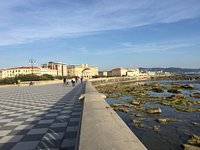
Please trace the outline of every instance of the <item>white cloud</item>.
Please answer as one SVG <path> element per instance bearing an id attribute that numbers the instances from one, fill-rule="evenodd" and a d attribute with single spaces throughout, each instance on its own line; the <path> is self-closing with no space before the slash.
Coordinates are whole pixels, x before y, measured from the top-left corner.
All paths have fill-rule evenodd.
<path id="1" fill-rule="evenodd" d="M 91 2 L 83 1 L 77 2 L 69 0 L 45 0 L 41 1 L 29 0 L 14 0 L 10 1 L 6 0 L 0 0 L 0 45 L 7 45 L 11 44 L 24 43 L 41 39 L 72 36 L 78 36 L 106 30 L 119 29 L 134 27 L 151 24 L 175 22 L 186 19 L 194 18 L 200 16 L 200 4 L 199 0 L 170 0 L 166 1 L 148 0 L 122 0 L 95 0 Z"/>
<path id="2" fill-rule="evenodd" d="M 149 43 L 135 44 L 131 42 L 127 42 L 119 43 L 118 47 L 114 47 L 109 49 L 102 49 L 90 50 L 85 47 L 79 48 L 77 51 L 82 54 L 80 55 L 91 56 L 113 56 L 117 54 L 123 54 L 121 55 L 127 54 L 131 54 L 149 52 L 162 52 L 162 53 L 167 51 L 174 52 L 181 52 L 183 51 L 178 51 L 177 49 L 194 46 L 199 45 L 199 43 L 200 43 L 198 39 L 194 39 L 190 41 L 186 40 L 176 41 L 171 41 L 159 42 L 153 43 L 155 42 Z"/>
<path id="3" fill-rule="evenodd" d="M 94 56 L 105 56 L 111 54 L 115 53 L 114 52 L 114 50 L 104 50 L 100 49 L 102 50 L 99 49 L 95 50 L 95 51 L 87 49 L 86 47 L 82 47 L 77 50 L 80 54 L 81 52 L 81 55 Z"/>
<path id="4" fill-rule="evenodd" d="M 164 52 L 165 51 L 171 51 L 179 49 L 177 48 L 191 47 L 189 46 L 199 45 L 199 40 L 188 41 L 188 40 L 186 41 L 168 41 L 164 42 L 150 43 L 135 44 L 130 42 L 126 42 L 120 44 L 122 45 L 121 51 L 122 49 L 125 53 L 125 51 L 129 53 L 138 52 L 136 53 L 144 52 L 162 51 Z"/>

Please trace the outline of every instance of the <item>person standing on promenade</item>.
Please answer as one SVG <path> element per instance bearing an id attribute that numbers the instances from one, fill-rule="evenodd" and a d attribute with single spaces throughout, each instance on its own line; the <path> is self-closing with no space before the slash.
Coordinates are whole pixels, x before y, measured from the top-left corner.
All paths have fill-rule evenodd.
<path id="1" fill-rule="evenodd" d="M 73 87 L 74 85 L 75 87 L 75 79 L 73 77 L 71 81 Z"/>
<path id="2" fill-rule="evenodd" d="M 69 85 L 69 79 L 66 79 L 66 84 Z"/>
<path id="3" fill-rule="evenodd" d="M 18 80 L 17 80 L 16 84 L 19 86 L 20 86 L 20 82 L 22 81 Z"/>
<path id="4" fill-rule="evenodd" d="M 63 85 L 66 85 L 66 78 L 64 76 L 63 81 Z"/>
<path id="5" fill-rule="evenodd" d="M 83 81 L 83 77 L 81 77 L 81 84 Z"/>
<path id="6" fill-rule="evenodd" d="M 75 80 L 77 84 L 78 78 L 79 77 L 75 77 Z"/>

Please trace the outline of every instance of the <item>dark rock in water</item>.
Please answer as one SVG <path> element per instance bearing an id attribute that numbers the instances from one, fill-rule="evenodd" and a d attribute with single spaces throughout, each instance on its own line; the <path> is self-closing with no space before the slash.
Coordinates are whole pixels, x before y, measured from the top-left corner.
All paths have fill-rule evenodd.
<path id="1" fill-rule="evenodd" d="M 160 130 L 160 126 L 155 126 L 157 125 L 153 126 L 153 130 L 155 131 L 159 131 Z"/>
<path id="2" fill-rule="evenodd" d="M 182 92 L 180 90 L 176 89 L 170 89 L 166 91 L 170 93 L 180 94 Z"/>
<path id="3" fill-rule="evenodd" d="M 127 113 L 129 112 L 129 110 L 124 108 L 114 108 L 115 111 L 119 111 Z"/>
<path id="4" fill-rule="evenodd" d="M 184 150 L 199 150 L 200 148 L 196 146 L 185 144 L 183 144 Z"/>
<path id="5" fill-rule="evenodd" d="M 140 105 L 141 103 L 141 101 L 139 101 L 133 100 L 131 103 L 131 104 L 136 105 Z"/>
<path id="6" fill-rule="evenodd" d="M 168 98 L 175 99 L 179 99 L 184 98 L 186 97 L 182 94 L 174 94 L 176 95 L 172 95 Z"/>
<path id="7" fill-rule="evenodd" d="M 150 86 L 155 87 L 159 87 L 160 85 L 160 83 L 158 82 L 154 82 L 150 84 Z"/>
<path id="8" fill-rule="evenodd" d="M 200 124 L 200 123 L 194 122 L 192 122 L 192 125 L 197 126 L 199 126 Z"/>
<path id="9" fill-rule="evenodd" d="M 161 88 L 155 87 L 157 88 L 153 88 L 152 91 L 154 92 L 161 93 L 165 91 Z"/>
<path id="10" fill-rule="evenodd" d="M 199 146 L 200 146 L 200 136 L 193 134 L 191 137 L 190 141 L 189 139 L 187 143 L 192 145 Z"/>
<path id="11" fill-rule="evenodd" d="M 139 113 L 134 115 L 134 116 L 138 117 L 142 117 L 146 115 L 143 113 Z"/>
<path id="12" fill-rule="evenodd" d="M 190 89 L 194 89 L 194 86 L 191 84 L 184 84 L 186 85 L 181 85 L 181 88 Z"/>
<path id="13" fill-rule="evenodd" d="M 158 114 L 162 112 L 163 111 L 159 108 L 150 108 L 147 112 L 147 113 L 152 114 Z"/>
<path id="14" fill-rule="evenodd" d="M 200 98 L 200 93 L 194 93 L 190 94 L 190 96 L 196 98 Z"/>
<path id="15" fill-rule="evenodd" d="M 200 136 L 194 135 L 194 134 L 190 137 L 192 138 L 188 140 L 187 143 L 188 144 L 183 144 L 184 148 L 184 150 L 199 150 L 200 148 Z"/>
<path id="16" fill-rule="evenodd" d="M 176 121 L 176 119 L 172 118 L 160 118 L 156 120 L 160 123 L 164 123 L 169 122 Z"/>
<path id="17" fill-rule="evenodd" d="M 140 121 L 137 119 L 133 119 L 132 122 L 134 124 L 138 124 Z"/>
<path id="18" fill-rule="evenodd" d="M 142 123 L 138 124 L 139 129 L 140 128 L 144 128 L 145 127 L 144 124 L 140 124 Z"/>

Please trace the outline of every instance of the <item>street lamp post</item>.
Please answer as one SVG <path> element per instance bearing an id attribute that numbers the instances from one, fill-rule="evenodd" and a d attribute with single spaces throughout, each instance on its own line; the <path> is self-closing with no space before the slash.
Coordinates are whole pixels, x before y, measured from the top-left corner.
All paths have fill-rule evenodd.
<path id="1" fill-rule="evenodd" d="M 36 62 L 36 60 L 34 59 L 30 59 L 29 62 L 30 65 L 31 63 L 32 71 L 32 76 L 33 74 L 33 66 Z"/>

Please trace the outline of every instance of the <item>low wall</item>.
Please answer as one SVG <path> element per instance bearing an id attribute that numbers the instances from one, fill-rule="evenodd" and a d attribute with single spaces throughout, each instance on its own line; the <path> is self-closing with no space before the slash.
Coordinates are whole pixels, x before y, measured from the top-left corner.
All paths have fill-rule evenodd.
<path id="1" fill-rule="evenodd" d="M 52 84 L 61 83 L 64 81 L 60 80 L 49 80 L 45 81 L 33 81 L 33 85 L 45 85 Z M 20 84 L 16 84 L 4 85 L 0 85 L 0 88 L 9 87 L 25 86 L 29 86 L 31 81 L 27 81 L 25 82 L 20 82 Z"/>
<path id="2" fill-rule="evenodd" d="M 101 94 L 97 92 L 97 91 L 88 80 L 86 83 L 86 88 L 84 100 L 84 105 L 82 119 L 80 135 L 79 150 L 146 150 L 145 146 L 144 146 L 123 121 L 109 105 L 103 98 Z"/>
<path id="3" fill-rule="evenodd" d="M 94 86 L 102 85 L 106 84 L 110 84 L 122 82 L 138 81 L 144 81 L 149 80 L 152 78 L 149 76 L 139 76 L 135 77 L 117 77 L 103 78 L 89 79 L 89 81 L 91 81 Z"/>
<path id="4" fill-rule="evenodd" d="M 46 85 L 50 84 L 63 83 L 63 81 L 61 80 L 49 80 L 45 81 L 33 81 L 34 85 Z M 28 84 L 30 83 L 29 81 Z"/>

